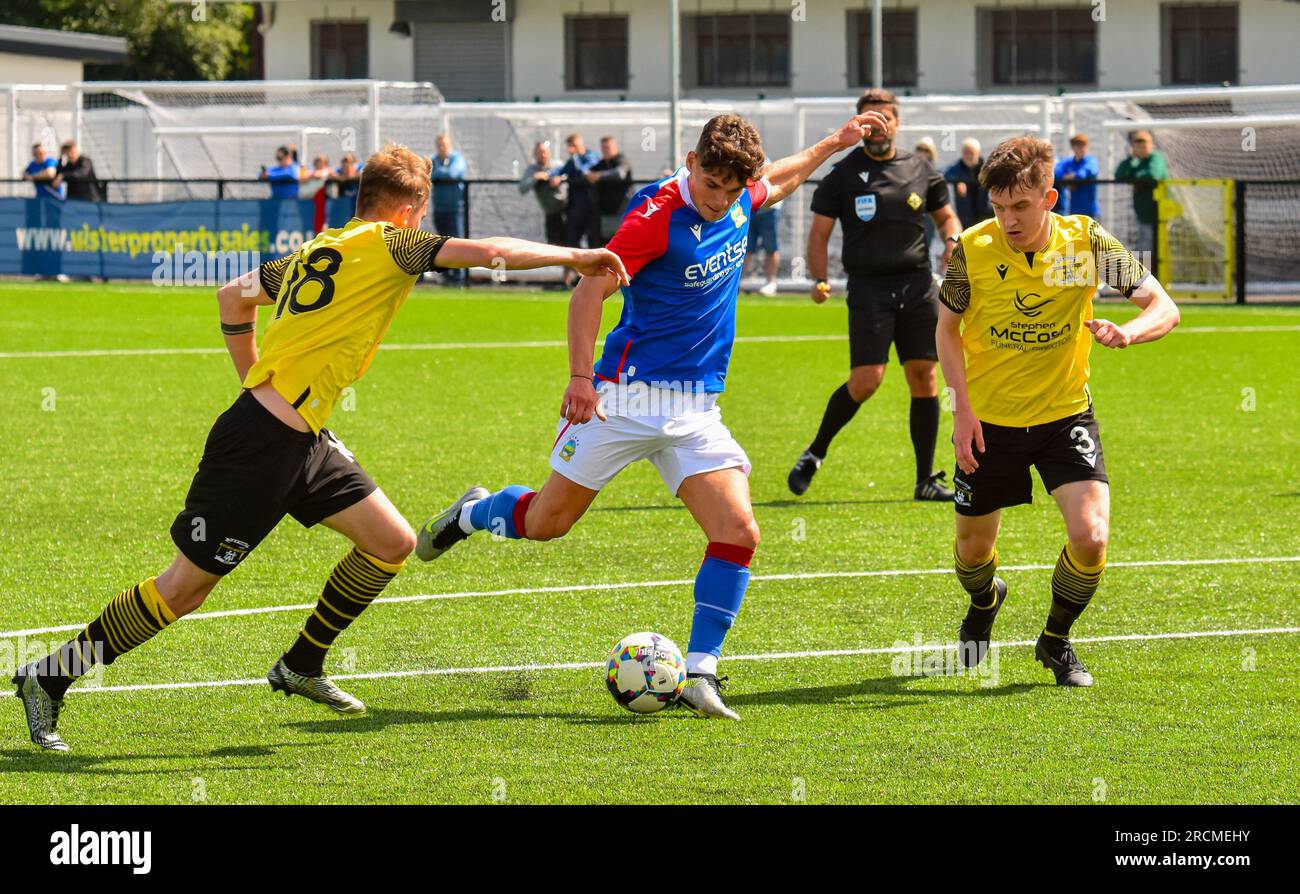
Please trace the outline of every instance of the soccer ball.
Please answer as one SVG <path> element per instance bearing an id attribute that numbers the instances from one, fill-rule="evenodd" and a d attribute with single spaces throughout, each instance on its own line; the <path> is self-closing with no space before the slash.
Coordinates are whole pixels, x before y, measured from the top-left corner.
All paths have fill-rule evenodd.
<path id="1" fill-rule="evenodd" d="M 606 683 L 611 694 L 617 703 L 635 713 L 646 714 L 658 712 L 674 701 L 683 689 L 686 679 L 686 664 L 678 647 L 668 638 L 652 632 L 632 633 L 619 641 L 611 651 L 607 663 Z"/>

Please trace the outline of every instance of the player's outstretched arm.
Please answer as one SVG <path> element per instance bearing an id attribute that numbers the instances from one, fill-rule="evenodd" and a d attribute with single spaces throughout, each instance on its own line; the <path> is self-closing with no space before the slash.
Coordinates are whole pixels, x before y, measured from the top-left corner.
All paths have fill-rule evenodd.
<path id="1" fill-rule="evenodd" d="M 582 278 L 575 288 L 569 303 L 567 330 L 570 364 L 570 377 L 562 399 L 561 416 L 573 423 L 586 423 L 594 415 L 602 420 L 606 419 L 594 387 L 594 348 L 600 325 L 603 301 L 619 288 L 619 280 L 611 275 Z"/>
<path id="2" fill-rule="evenodd" d="M 773 162 L 760 172 L 772 187 L 764 204 L 771 205 L 784 199 L 796 189 L 818 168 L 833 155 L 842 150 L 856 145 L 874 129 L 886 130 L 888 125 L 885 118 L 879 112 L 869 111 L 853 117 L 835 132 L 802 151 Z"/>
<path id="3" fill-rule="evenodd" d="M 227 348 L 241 382 L 258 358 L 256 341 L 257 306 L 273 304 L 275 299 L 267 292 L 262 280 L 262 268 L 258 267 L 232 280 L 218 290 L 218 299 L 221 327 Z"/>
<path id="4" fill-rule="evenodd" d="M 436 255 L 436 264 L 442 268 L 485 267 L 499 269 L 534 269 L 549 266 L 567 266 L 585 276 L 612 276 L 624 285 L 630 282 L 626 269 L 618 256 L 606 249 L 585 249 L 556 246 L 508 237 L 491 237 L 480 239 L 449 238 Z"/>

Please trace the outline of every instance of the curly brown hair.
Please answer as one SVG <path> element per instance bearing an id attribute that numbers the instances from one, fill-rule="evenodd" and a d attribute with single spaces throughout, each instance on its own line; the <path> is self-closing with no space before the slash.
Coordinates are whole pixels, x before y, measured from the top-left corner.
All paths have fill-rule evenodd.
<path id="1" fill-rule="evenodd" d="M 402 145 L 389 143 L 382 150 L 371 155 L 362 168 L 357 197 L 356 214 L 362 215 L 367 213 L 399 209 L 408 203 L 418 208 L 428 199 L 431 188 L 432 160 L 420 155 Z"/>
<path id="2" fill-rule="evenodd" d="M 979 175 L 980 185 L 988 191 L 1010 192 L 1018 187 L 1028 190 L 1046 189 L 1052 187 L 1054 176 L 1054 152 L 1051 144 L 1044 140 L 1029 136 L 1021 136 L 1004 140 L 992 151 L 984 162 Z"/>
<path id="3" fill-rule="evenodd" d="M 765 162 L 760 136 L 756 128 L 738 115 L 725 114 L 714 117 L 705 125 L 695 148 L 700 166 L 705 170 L 730 172 L 743 185 L 756 179 Z"/>

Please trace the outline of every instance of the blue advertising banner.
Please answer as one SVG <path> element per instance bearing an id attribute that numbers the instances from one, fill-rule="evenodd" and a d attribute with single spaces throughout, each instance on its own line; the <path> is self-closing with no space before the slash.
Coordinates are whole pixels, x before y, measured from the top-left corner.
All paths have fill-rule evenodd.
<path id="1" fill-rule="evenodd" d="M 194 200 L 138 204 L 114 204 L 40 198 L 0 198 L 0 275 L 95 277 L 146 279 L 180 285 L 182 276 L 218 262 L 237 265 L 236 275 L 255 263 L 292 252 L 315 235 L 320 210 L 314 200 L 282 199 L 244 200 Z M 324 210 L 325 227 L 342 226 L 354 213 L 355 197 L 326 200 Z"/>

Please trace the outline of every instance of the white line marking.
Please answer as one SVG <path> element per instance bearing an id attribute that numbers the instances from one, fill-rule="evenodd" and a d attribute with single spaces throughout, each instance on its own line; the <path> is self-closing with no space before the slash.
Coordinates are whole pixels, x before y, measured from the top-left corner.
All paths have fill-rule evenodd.
<path id="1" fill-rule="evenodd" d="M 597 583 L 489 590 L 460 591 L 376 598 L 373 603 L 407 603 L 464 598 L 546 594 L 551 593 L 590 592 L 694 585 L 694 578 L 663 580 Z M 910 576 L 952 574 L 952 568 L 930 568 L 926 569 L 898 569 L 757 574 L 751 576 L 751 581 L 777 581 Z M 1300 556 L 1259 557 L 1117 561 L 1107 563 L 1107 568 L 1168 567 L 1290 563 L 1300 562 Z M 182 620 L 188 621 L 298 611 L 312 611 L 316 603 L 302 603 L 191 613 Z M 76 624 L 0 632 L 0 639 L 77 631 L 86 625 Z M 1054 569 L 1054 564 L 999 565 L 999 571 L 1038 571 Z"/>
<path id="2" fill-rule="evenodd" d="M 187 355 L 225 355 L 226 348 L 214 346 L 183 348 L 134 348 L 9 352 L 0 352 L 0 359 L 81 358 Z M 380 344 L 380 350 L 397 351 L 429 351 L 532 348 L 559 348 L 567 346 L 567 342 L 559 340 L 535 340 L 531 341 L 483 341 Z M 1174 330 L 1180 334 L 1257 333 L 1300 332 L 1300 325 L 1247 325 L 1243 326 L 1218 326 L 1184 327 Z M 775 336 L 740 336 L 735 339 L 736 344 L 754 344 L 845 341 L 848 336 L 841 334 L 806 334 Z"/>
<path id="3" fill-rule="evenodd" d="M 569 662 L 561 663 L 414 669 L 394 671 L 330 675 L 334 681 L 392 679 L 428 676 L 442 676 L 499 673 L 517 673 L 568 670 L 592 670 L 604 667 L 604 662 Z M 956 648 L 951 643 L 849 649 L 776 652 L 728 656 L 728 662 L 826 658 L 898 654 Z M 1080 644 L 1292 634 L 1300 633 L 1300 627 L 1274 627 L 1249 629 L 1151 633 L 1072 638 L 1072 642 Z M 155 691 L 266 685 L 265 678 L 101 686 L 89 686 L 79 689 L 78 693 Z M 996 648 L 1010 648 L 1034 646 L 1035 639 L 993 643 Z"/>

